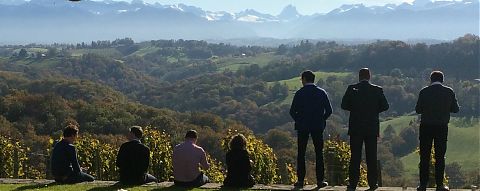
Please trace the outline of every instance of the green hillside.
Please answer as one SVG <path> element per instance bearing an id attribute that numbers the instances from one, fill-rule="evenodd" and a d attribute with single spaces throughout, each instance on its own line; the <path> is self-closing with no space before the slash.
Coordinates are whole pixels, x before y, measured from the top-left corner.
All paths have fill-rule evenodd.
<path id="1" fill-rule="evenodd" d="M 278 81 L 280 84 L 284 84 L 288 86 L 289 92 L 288 96 L 283 100 L 278 102 L 278 104 L 290 104 L 293 99 L 294 92 L 299 89 L 300 89 L 302 85 L 301 82 L 300 77 L 296 77 L 294 78 Z M 317 81 L 321 80 L 325 80 L 330 77 L 343 78 L 349 77 L 348 76 L 352 73 L 346 72 L 326 72 L 316 71 L 318 72 L 314 72 L 316 77 Z M 274 86 L 272 85 L 278 82 L 276 82 L 270 82 L 266 83 L 270 86 Z M 343 88 L 345 87 L 340 87 Z"/>
<path id="2" fill-rule="evenodd" d="M 462 167 L 463 170 L 472 170 L 480 168 L 480 141 L 480 124 L 476 123 L 468 125 L 464 125 L 459 122 L 457 118 L 453 118 L 453 123 L 450 123 L 449 128 L 448 143 L 447 148 L 446 159 L 446 163 L 458 162 Z M 400 159 L 404 165 L 405 170 L 407 174 L 418 174 L 418 169 L 419 157 L 418 153 L 412 153 Z M 389 123 L 393 126 L 407 127 L 409 122 L 409 118 L 414 118 L 414 116 L 404 116 L 399 118 L 391 120 Z M 382 126 L 388 123 L 387 122 L 383 122 Z"/>
<path id="3" fill-rule="evenodd" d="M 272 61 L 278 59 L 279 59 L 283 56 L 276 55 L 273 53 L 265 53 L 250 57 L 228 57 L 220 58 L 218 62 L 220 66 L 217 71 L 226 71 L 224 70 L 237 71 L 240 67 L 245 66 L 247 66 L 252 64 L 256 64 L 260 66 L 260 67 L 264 66 L 268 64 Z"/>
<path id="4" fill-rule="evenodd" d="M 406 116 L 401 116 L 393 118 L 392 119 L 381 122 L 380 127 L 380 129 L 381 135 L 385 129 L 390 125 L 394 128 L 396 133 L 399 134 L 403 129 L 408 127 L 410 122 L 411 121 L 416 119 L 417 117 L 417 115 L 410 115 Z"/>

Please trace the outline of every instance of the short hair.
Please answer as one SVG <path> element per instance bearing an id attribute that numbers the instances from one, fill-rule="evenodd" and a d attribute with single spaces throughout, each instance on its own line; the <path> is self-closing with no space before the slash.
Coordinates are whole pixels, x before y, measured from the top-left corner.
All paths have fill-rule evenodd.
<path id="1" fill-rule="evenodd" d="M 301 75 L 301 78 L 305 80 L 306 82 L 313 83 L 315 80 L 315 74 L 310 70 L 305 70 L 307 71 L 303 71 Z"/>
<path id="2" fill-rule="evenodd" d="M 359 80 L 370 80 L 371 76 L 371 74 L 369 68 L 361 68 L 359 71 Z"/>
<path id="3" fill-rule="evenodd" d="M 189 130 L 189 132 L 188 130 L 185 136 L 185 138 L 197 139 L 198 135 L 197 137 L 197 131 L 193 130 Z"/>
<path id="4" fill-rule="evenodd" d="M 63 131 L 63 137 L 69 137 L 76 136 L 78 133 L 78 127 L 76 125 L 70 124 L 66 126 Z"/>
<path id="5" fill-rule="evenodd" d="M 432 83 L 435 82 L 439 82 L 443 83 L 444 79 L 444 76 L 443 72 L 439 71 L 433 71 L 430 76 L 431 81 Z"/>
<path id="6" fill-rule="evenodd" d="M 141 139 L 143 137 L 143 133 L 142 128 L 141 126 L 132 126 L 130 129 L 130 133 L 133 133 L 134 134 L 136 138 Z"/>
<path id="7" fill-rule="evenodd" d="M 244 135 L 242 134 L 236 134 L 231 140 L 229 144 L 231 150 L 245 150 L 246 148 L 247 141 Z"/>

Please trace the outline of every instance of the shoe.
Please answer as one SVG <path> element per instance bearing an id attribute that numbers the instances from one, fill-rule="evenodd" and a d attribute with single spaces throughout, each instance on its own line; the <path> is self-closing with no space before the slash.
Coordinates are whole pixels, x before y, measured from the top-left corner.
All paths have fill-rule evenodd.
<path id="1" fill-rule="evenodd" d="M 368 190 L 367 188 L 367 191 L 376 191 L 374 190 L 378 189 L 378 185 L 372 185 L 374 186 L 370 186 Z"/>
<path id="2" fill-rule="evenodd" d="M 419 186 L 415 189 L 418 191 L 426 191 L 426 186 Z"/>
<path id="3" fill-rule="evenodd" d="M 295 184 L 294 182 L 294 187 L 297 188 L 303 188 L 304 184 L 303 182 L 296 182 Z"/>
<path id="4" fill-rule="evenodd" d="M 324 181 L 321 181 L 317 182 L 317 188 L 323 188 L 327 186 L 328 186 L 328 182 Z"/>
<path id="5" fill-rule="evenodd" d="M 436 191 L 449 191 L 449 187 L 447 186 L 441 185 L 443 186 L 437 186 Z"/>

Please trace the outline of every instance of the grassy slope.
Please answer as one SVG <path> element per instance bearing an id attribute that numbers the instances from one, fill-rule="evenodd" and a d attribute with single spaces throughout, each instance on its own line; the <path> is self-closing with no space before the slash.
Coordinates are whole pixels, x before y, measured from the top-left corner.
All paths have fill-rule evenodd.
<path id="1" fill-rule="evenodd" d="M 300 77 L 296 77 L 290 79 L 278 81 L 279 83 L 287 85 L 289 90 L 289 95 L 283 100 L 275 104 L 290 104 L 293 99 L 294 92 L 299 89 L 302 85 L 300 79 Z M 348 77 L 347 76 L 351 73 L 345 72 L 314 72 L 317 80 L 324 79 L 333 76 L 340 78 Z M 268 85 L 272 85 L 277 82 L 268 82 Z"/>
<path id="2" fill-rule="evenodd" d="M 252 64 L 256 64 L 260 66 L 261 67 L 266 65 L 273 60 L 281 58 L 282 57 L 273 53 L 263 53 L 265 54 L 260 54 L 256 56 L 252 57 L 243 57 L 235 58 L 233 57 L 219 58 L 218 62 L 220 66 L 218 70 L 219 71 L 223 71 L 227 69 L 231 70 L 232 71 L 237 71 L 240 67 L 245 66 L 251 65 Z"/>
<path id="3" fill-rule="evenodd" d="M 446 157 L 446 163 L 458 162 L 462 167 L 463 170 L 472 170 L 480 168 L 480 124 L 476 123 L 468 125 L 463 124 L 454 118 L 450 124 Z M 401 159 L 404 165 L 406 173 L 410 175 L 414 174 L 418 174 L 418 169 L 419 157 L 418 153 L 411 153 Z M 389 124 L 396 128 L 397 134 L 402 127 L 407 127 L 409 122 L 417 116 L 403 116 L 388 121 L 382 122 L 381 126 L 384 128 Z"/>
<path id="4" fill-rule="evenodd" d="M 415 120 L 417 117 L 417 115 L 414 115 L 410 116 L 403 116 L 397 117 L 380 123 L 380 129 L 381 135 L 385 129 L 386 129 L 388 125 L 391 125 L 395 130 L 398 135 L 404 128 L 405 128 L 409 126 L 410 121 Z"/>
<path id="5" fill-rule="evenodd" d="M 93 53 L 106 56 L 109 57 L 121 57 L 122 55 L 119 51 L 114 48 L 103 48 L 101 49 L 76 49 L 71 52 L 71 55 L 74 56 L 80 56 L 84 54 L 91 53 Z"/>

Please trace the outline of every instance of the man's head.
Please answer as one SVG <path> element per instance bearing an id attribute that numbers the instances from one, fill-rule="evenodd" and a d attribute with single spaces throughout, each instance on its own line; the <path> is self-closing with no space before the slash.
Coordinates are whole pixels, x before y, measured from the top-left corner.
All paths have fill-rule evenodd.
<path id="1" fill-rule="evenodd" d="M 359 71 L 359 81 L 370 80 L 371 76 L 370 72 L 368 68 L 361 68 Z"/>
<path id="2" fill-rule="evenodd" d="M 315 79 L 315 75 L 312 71 L 308 70 L 307 70 L 303 72 L 302 71 L 301 78 L 302 84 L 304 85 L 308 83 L 314 83 Z"/>
<path id="3" fill-rule="evenodd" d="M 443 83 L 444 79 L 444 75 L 443 72 L 439 71 L 433 71 L 430 76 L 431 82 L 431 83 L 438 82 Z"/>
<path id="4" fill-rule="evenodd" d="M 185 140 L 187 140 L 191 141 L 196 142 L 196 141 L 198 137 L 197 132 L 194 130 L 191 130 L 187 131 L 187 132 L 185 136 Z"/>
<path id="5" fill-rule="evenodd" d="M 138 126 L 132 126 L 129 131 L 128 136 L 127 134 L 127 138 L 129 141 L 137 139 L 141 139 L 143 136 L 143 134 L 142 127 Z"/>
<path id="6" fill-rule="evenodd" d="M 73 143 L 76 141 L 78 134 L 78 127 L 76 125 L 70 124 L 68 125 L 67 125 L 63 131 L 63 135 L 64 139 L 68 141 L 68 142 L 72 144 Z"/>

